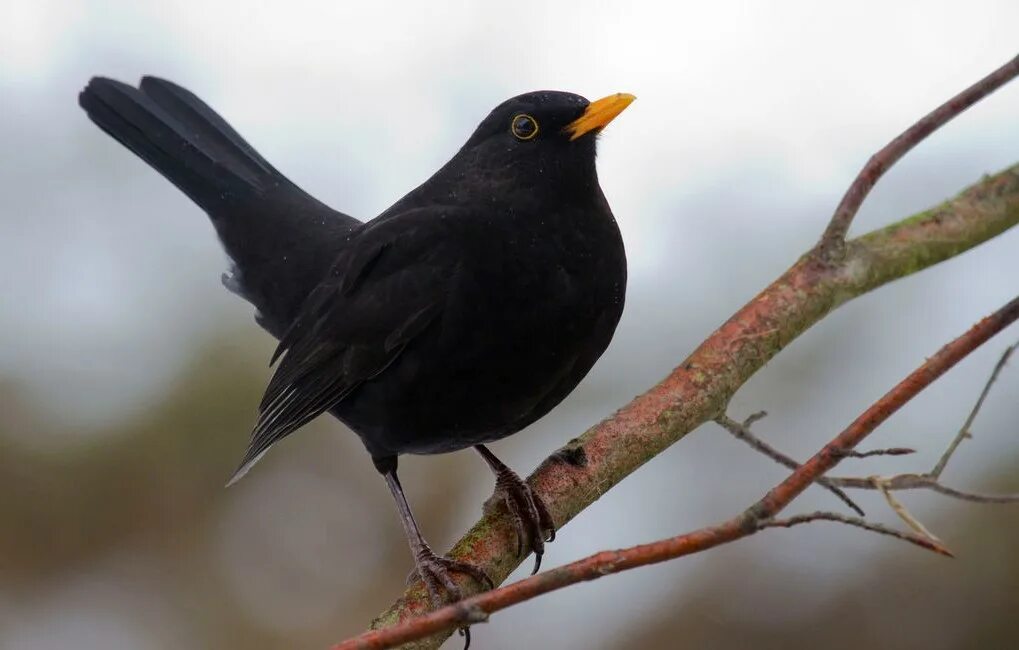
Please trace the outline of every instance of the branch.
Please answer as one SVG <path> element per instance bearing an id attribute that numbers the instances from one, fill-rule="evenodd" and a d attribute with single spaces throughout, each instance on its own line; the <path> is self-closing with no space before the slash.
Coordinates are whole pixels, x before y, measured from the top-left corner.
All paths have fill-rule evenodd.
<path id="1" fill-rule="evenodd" d="M 843 459 L 847 450 L 851 450 L 907 402 L 978 347 L 1019 318 L 1019 296 L 993 314 L 983 319 L 964 334 L 945 346 L 877 401 L 817 453 L 758 501 L 736 516 L 717 525 L 663 540 L 616 551 L 604 551 L 583 559 L 472 597 L 385 629 L 370 631 L 335 646 L 332 650 L 377 649 L 388 648 L 485 620 L 492 613 L 549 592 L 606 575 L 703 551 L 753 534 L 764 528 L 775 526 L 774 518 L 795 498 Z M 915 542 L 942 553 L 950 555 L 934 538 Z M 899 538 L 910 539 L 909 533 L 898 533 Z"/>
<path id="2" fill-rule="evenodd" d="M 1014 351 L 1019 347 L 1018 343 L 1006 348 L 999 359 L 962 427 L 932 470 L 924 474 L 907 473 L 888 477 L 819 477 L 817 484 L 831 491 L 862 517 L 862 512 L 841 488 L 881 490 L 892 509 L 913 527 L 918 523 L 889 492 L 898 490 L 917 489 L 928 489 L 953 498 L 977 503 L 1000 504 L 1019 502 L 1019 494 L 1009 495 L 984 495 L 954 489 L 940 483 L 940 475 L 963 439 L 971 436 L 970 429 L 998 377 Z M 723 414 L 714 421 L 754 449 L 789 469 L 797 469 L 800 465 L 797 461 L 762 440 L 751 431 L 750 425 L 766 416 L 766 412 L 762 411 L 749 416 L 742 424 Z M 891 448 L 862 452 L 851 450 L 844 452 L 843 458 L 864 458 L 876 455 L 899 455 L 914 453 L 913 449 Z"/>
<path id="3" fill-rule="evenodd" d="M 993 370 L 972 410 L 956 436 L 928 475 L 935 480 L 939 479 L 947 464 L 963 439 L 971 437 L 970 429 L 986 398 L 1002 370 L 1019 343 L 1006 348 Z"/>
<path id="4" fill-rule="evenodd" d="M 828 262 L 808 253 L 705 340 L 683 363 L 657 385 L 547 458 L 528 480 L 547 506 L 559 529 L 618 482 L 698 426 L 720 415 L 733 394 L 778 352 L 838 306 L 898 278 L 902 278 L 953 257 L 1004 232 L 1019 223 L 1019 164 L 983 180 L 941 205 L 846 243 L 846 255 L 836 262 Z M 485 514 L 450 551 L 449 557 L 479 566 L 498 584 L 523 560 L 516 555 L 515 529 L 509 515 L 499 510 Z M 387 627 L 422 614 L 430 608 L 429 597 L 419 580 L 389 609 L 372 622 L 375 628 Z M 457 583 L 465 595 L 477 592 L 478 586 L 465 579 Z M 429 639 L 415 647 L 436 648 L 442 639 Z"/>
<path id="5" fill-rule="evenodd" d="M 876 456 L 896 456 L 914 454 L 917 450 L 910 448 L 893 447 L 889 448 L 878 449 L 861 452 L 853 450 L 846 452 L 844 458 L 852 458 L 859 459 L 868 458 Z"/>
<path id="6" fill-rule="evenodd" d="M 889 506 L 906 524 L 920 535 L 935 542 L 939 542 L 938 538 L 932 533 L 914 516 L 907 509 L 894 495 L 892 490 L 888 486 L 888 480 L 873 476 L 871 480 L 876 489 L 880 490 Z"/>
<path id="7" fill-rule="evenodd" d="M 805 523 L 817 521 L 831 521 L 845 524 L 896 538 L 949 557 L 955 557 L 948 549 L 928 536 L 900 531 L 877 523 L 869 522 L 859 518 L 849 517 L 837 513 L 820 511 L 813 513 L 795 516 L 785 519 L 774 519 L 760 525 L 760 529 L 777 527 L 788 528 Z"/>
<path id="8" fill-rule="evenodd" d="M 993 504 L 1019 503 L 1019 494 L 989 495 L 964 491 L 949 487 L 939 483 L 937 479 L 921 474 L 902 474 L 884 479 L 884 488 L 893 491 L 917 489 L 926 489 L 961 500 L 978 503 Z M 872 478 L 842 477 L 828 477 L 829 482 L 833 485 L 844 488 L 859 489 L 878 489 Z"/>
<path id="9" fill-rule="evenodd" d="M 724 414 L 714 420 L 721 426 L 756 450 L 788 468 L 794 470 L 800 467 L 800 463 L 766 443 L 751 432 L 749 425 L 765 416 L 767 412 L 761 411 L 750 416 L 742 423 L 733 420 Z M 860 516 L 865 516 L 865 512 L 838 486 L 834 485 L 830 480 L 823 476 L 818 479 L 817 483 L 832 493 Z"/>
<path id="10" fill-rule="evenodd" d="M 816 249 L 821 258 L 830 261 L 841 257 L 845 251 L 845 238 L 852 221 L 872 188 L 891 166 L 932 133 L 977 102 L 1019 75 L 1019 55 L 990 74 L 937 108 L 912 126 L 871 157 L 851 185 L 837 207 Z"/>

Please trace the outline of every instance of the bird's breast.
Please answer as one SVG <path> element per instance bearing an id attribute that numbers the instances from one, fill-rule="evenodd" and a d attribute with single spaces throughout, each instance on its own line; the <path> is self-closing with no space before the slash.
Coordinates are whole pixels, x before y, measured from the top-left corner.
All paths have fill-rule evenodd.
<path id="1" fill-rule="evenodd" d="M 500 223 L 474 230 L 455 247 L 461 256 L 449 280 L 440 315 L 383 375 L 363 387 L 354 403 L 372 405 L 358 408 L 349 422 L 382 450 L 397 453 L 438 453 L 500 438 L 518 431 L 546 413 L 575 387 L 606 348 L 622 312 L 627 270 L 620 236 L 610 215 L 600 224 L 557 218 L 553 215 L 510 226 Z"/>

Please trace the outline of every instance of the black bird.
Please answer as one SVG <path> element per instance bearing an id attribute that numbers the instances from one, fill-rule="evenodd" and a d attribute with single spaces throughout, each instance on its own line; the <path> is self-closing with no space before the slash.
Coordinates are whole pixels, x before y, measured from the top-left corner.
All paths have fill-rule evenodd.
<path id="1" fill-rule="evenodd" d="M 280 360 L 262 400 L 249 447 L 231 483 L 240 478 L 274 443 L 328 410 L 361 438 L 396 500 L 418 572 L 436 603 L 443 588 L 455 600 L 461 595 L 449 572 L 465 572 L 491 586 L 481 569 L 436 555 L 421 536 L 396 474 L 400 454 L 436 454 L 474 446 L 497 476 L 496 491 L 517 522 L 519 548 L 535 551 L 537 572 L 545 542 L 554 537 L 554 524 L 544 504 L 519 476 L 497 459 L 484 445 L 517 432 L 549 412 L 574 389 L 607 347 L 623 310 L 627 266 L 620 232 L 598 182 L 595 163 L 597 133 L 635 99 L 622 93 L 593 102 L 568 92 L 540 91 L 513 97 L 492 110 L 448 164 L 367 224 L 327 207 L 286 179 L 205 103 L 184 88 L 155 77 L 143 77 L 139 89 L 107 78 L 93 78 L 78 101 L 96 124 L 167 178 L 208 213 L 233 264 L 224 286 L 254 304 L 257 322 L 280 341 L 271 363 Z"/>

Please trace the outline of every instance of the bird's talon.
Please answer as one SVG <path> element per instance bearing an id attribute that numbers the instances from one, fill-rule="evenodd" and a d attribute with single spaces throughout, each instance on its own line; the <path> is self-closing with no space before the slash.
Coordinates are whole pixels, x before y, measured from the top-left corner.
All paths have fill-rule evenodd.
<path id="1" fill-rule="evenodd" d="M 535 562 L 532 575 L 538 571 L 544 551 L 544 545 L 555 539 L 555 527 L 551 516 L 542 500 L 523 479 L 507 468 L 503 467 L 498 471 L 494 499 L 503 501 L 513 520 L 517 541 L 517 557 L 521 556 L 525 550 L 535 552 Z"/>
<path id="2" fill-rule="evenodd" d="M 436 555 L 432 550 L 426 549 L 418 552 L 416 556 L 416 567 L 407 578 L 409 582 L 419 578 L 424 584 L 429 593 L 433 608 L 437 608 L 443 605 L 445 601 L 440 592 L 445 591 L 449 602 L 455 602 L 463 599 L 463 592 L 453 579 L 451 573 L 457 573 L 466 574 L 483 586 L 486 590 L 494 588 L 494 583 L 484 570 L 471 564 Z"/>

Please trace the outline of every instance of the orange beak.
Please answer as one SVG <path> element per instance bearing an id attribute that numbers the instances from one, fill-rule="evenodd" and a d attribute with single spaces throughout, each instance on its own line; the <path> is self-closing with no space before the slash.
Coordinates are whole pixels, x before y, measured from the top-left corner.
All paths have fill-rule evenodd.
<path id="1" fill-rule="evenodd" d="M 565 127 L 565 131 L 570 134 L 570 141 L 575 140 L 587 133 L 604 127 L 608 124 L 636 99 L 634 95 L 626 93 L 618 93 L 603 98 L 591 103 L 580 117 Z"/>

